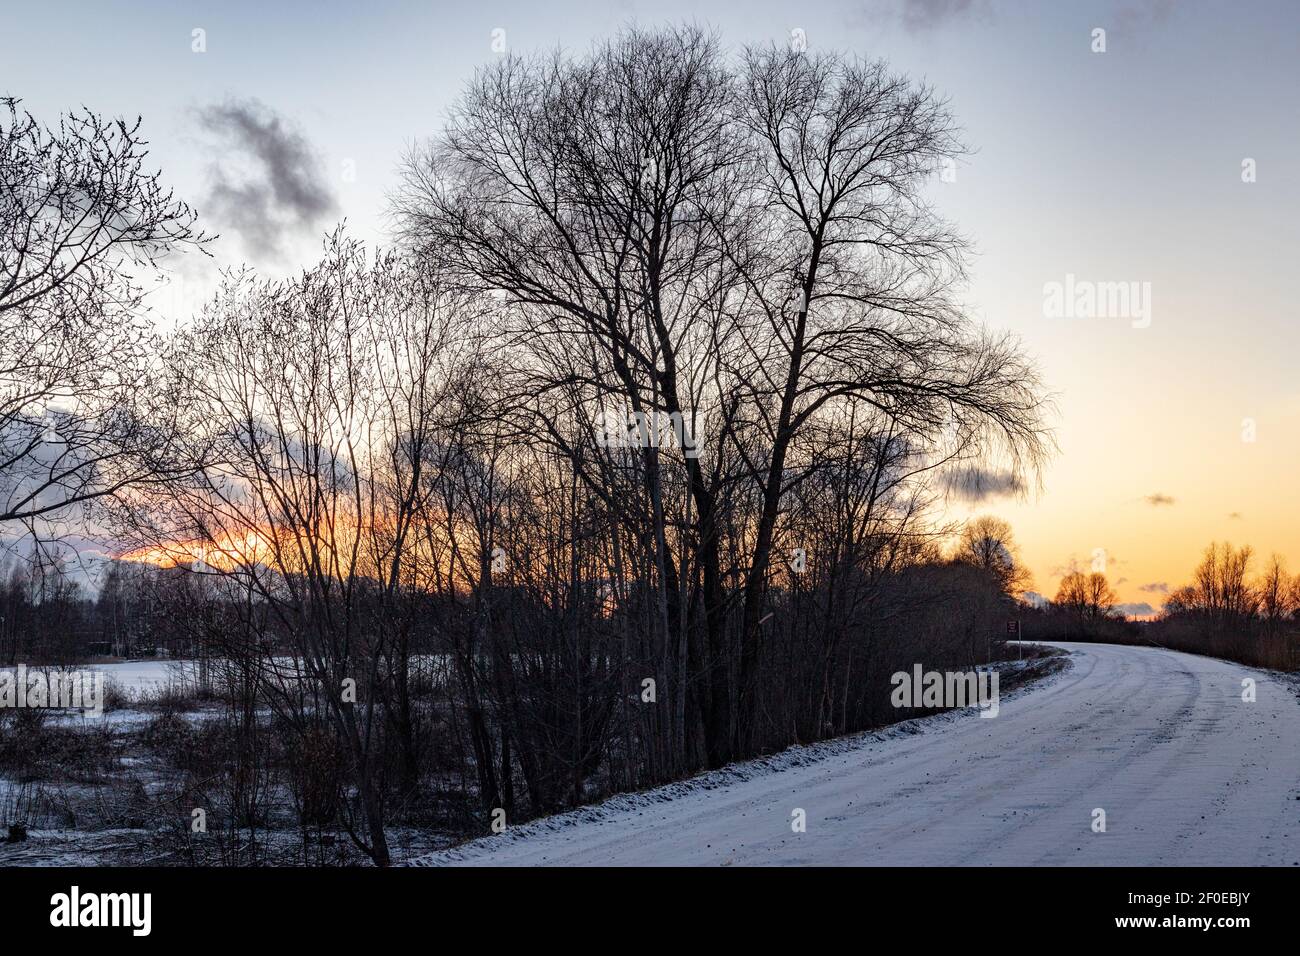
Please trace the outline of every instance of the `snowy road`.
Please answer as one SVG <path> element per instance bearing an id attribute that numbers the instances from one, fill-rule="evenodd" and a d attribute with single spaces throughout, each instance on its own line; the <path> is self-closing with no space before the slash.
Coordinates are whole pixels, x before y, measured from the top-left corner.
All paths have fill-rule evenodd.
<path id="1" fill-rule="evenodd" d="M 1065 643 L 1074 660 L 1070 670 L 1003 703 L 999 717 L 984 720 L 973 713 L 924 721 L 923 733 L 807 748 L 828 756 L 776 772 L 757 767 L 749 777 L 710 788 L 688 783 L 645 794 L 618 796 L 603 806 L 554 817 L 421 859 L 426 864 L 532 865 L 1300 865 L 1300 702 L 1285 682 L 1244 666 L 1165 650 Z M 791 832 L 792 810 L 806 810 L 807 832 Z M 1256 679 L 1256 702 L 1242 701 L 1242 678 Z M 1095 807 L 1106 812 L 1106 833 L 1091 831 Z"/>

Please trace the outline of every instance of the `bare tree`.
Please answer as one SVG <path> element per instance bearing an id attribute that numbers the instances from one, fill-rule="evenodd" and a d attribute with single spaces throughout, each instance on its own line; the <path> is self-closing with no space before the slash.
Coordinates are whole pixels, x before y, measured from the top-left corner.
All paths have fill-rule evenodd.
<path id="1" fill-rule="evenodd" d="M 404 232 L 416 246 L 434 243 L 450 256 L 470 282 L 504 291 L 510 303 L 509 340 L 530 348 L 534 361 L 521 370 L 539 392 L 582 382 L 587 423 L 605 408 L 686 418 L 697 435 L 709 431 L 708 458 L 682 456 L 691 516 L 672 521 L 671 512 L 687 510 L 684 501 L 666 499 L 663 472 L 666 449 L 648 442 L 640 451 L 639 480 L 653 511 L 650 530 L 656 569 L 659 643 L 680 643 L 691 659 L 677 672 L 683 692 L 691 675 L 703 675 L 701 705 L 712 762 L 721 763 L 728 751 L 730 698 L 717 489 L 726 480 L 720 455 L 732 381 L 716 355 L 735 279 L 720 246 L 719 225 L 733 218 L 740 140 L 726 112 L 728 84 L 714 37 L 685 28 L 657 34 L 632 31 L 603 46 L 586 61 L 507 59 L 472 83 L 442 140 L 411 158 L 399 210 Z M 690 571 L 669 527 L 687 521 L 695 528 L 692 544 L 704 594 L 704 632 L 691 627 L 683 612 L 683 579 Z M 539 406 L 541 432 L 578 455 L 546 407 Z M 575 439 L 590 447 L 592 430 Z"/>
<path id="2" fill-rule="evenodd" d="M 1095 623 L 1109 616 L 1118 598 L 1104 574 L 1099 572 L 1084 573 L 1076 570 L 1066 574 L 1061 581 L 1054 603 L 1084 622 Z"/>
<path id="3" fill-rule="evenodd" d="M 1265 634 L 1270 637 L 1275 636 L 1296 609 L 1296 592 L 1295 581 L 1287 571 L 1284 559 L 1279 555 L 1273 554 L 1256 588 L 1256 596 L 1259 613 L 1264 625 Z"/>
<path id="4" fill-rule="evenodd" d="M 386 755 L 394 737 L 403 760 L 411 761 L 408 684 L 412 595 L 424 570 L 414 563 L 423 538 L 416 525 L 428 485 L 423 476 L 442 406 L 457 383 L 442 361 L 451 350 L 460 295 L 387 255 L 370 256 L 339 232 L 328 240 L 325 259 L 293 281 L 275 283 L 236 273 L 193 326 L 186 328 L 169 348 L 169 366 L 184 407 L 186 477 L 136 491 L 128 517 L 141 544 L 181 565 L 224 579 L 246 607 L 247 638 L 221 648 L 224 656 L 245 661 L 277 714 L 310 745 L 312 733 L 328 731 L 337 744 L 356 798 L 355 843 L 382 866 L 391 861 L 385 829 Z"/>
<path id="5" fill-rule="evenodd" d="M 1045 448 L 1037 376 L 1010 341 L 971 328 L 951 295 L 962 271 L 962 243 L 922 202 L 923 184 L 939 162 L 958 151 L 947 111 L 928 89 L 891 75 L 882 64 L 752 50 L 737 68 L 724 62 L 715 37 L 685 27 L 656 33 L 628 31 L 586 57 L 509 58 L 477 75 L 441 136 L 410 158 L 396 212 L 407 241 L 443 248 L 467 282 L 502 291 L 510 305 L 509 341 L 527 346 L 539 391 L 584 384 L 587 409 L 608 400 L 693 421 L 708 441 L 680 461 L 686 499 L 668 500 L 664 448 L 644 442 L 640 472 L 651 509 L 662 635 L 683 634 L 689 676 L 710 765 L 753 748 L 765 733 L 755 697 L 778 527 L 810 465 L 821 423 L 855 400 L 919 451 L 953 425 L 971 453 L 1005 453 L 1014 465 L 1035 466 Z"/>
<path id="6" fill-rule="evenodd" d="M 141 316 L 143 290 L 136 273 L 155 267 L 166 254 L 181 248 L 201 248 L 208 238 L 195 228 L 195 212 L 162 187 L 159 174 L 148 170 L 139 121 L 108 120 L 87 111 L 64 115 L 56 127 L 44 127 L 12 98 L 4 98 L 0 115 L 0 522 L 46 518 L 167 470 L 169 433 L 151 362 L 154 343 L 151 327 Z"/>
<path id="7" fill-rule="evenodd" d="M 993 575 L 1008 595 L 1017 595 L 1033 585 L 1027 568 L 1021 562 L 1010 523 L 994 516 L 986 515 L 971 520 L 964 525 L 952 553 L 955 560 L 977 567 Z"/>
<path id="8" fill-rule="evenodd" d="M 741 693 L 751 698 L 771 541 L 790 477 L 788 457 L 800 431 L 830 404 L 857 396 L 897 423 L 906 435 L 931 441 L 952 422 L 985 453 L 996 445 L 1016 463 L 1036 464 L 1045 447 L 1037 376 L 1010 341 L 973 330 L 952 295 L 964 274 L 962 241 L 924 204 L 922 187 L 942 162 L 961 152 L 946 105 L 927 88 L 891 73 L 885 64 L 771 48 L 748 51 L 740 83 L 741 121 L 756 142 L 759 167 L 755 187 L 768 223 L 758 253 L 747 254 L 743 272 L 762 305 L 747 328 L 754 343 L 750 380 L 771 454 L 753 471 L 763 493 L 751 568 L 746 583 L 742 630 Z M 742 719 L 750 719 L 753 708 L 742 703 Z"/>
<path id="9" fill-rule="evenodd" d="M 1221 545 L 1213 543 L 1206 549 L 1201 562 L 1195 570 L 1189 596 L 1192 609 L 1207 616 L 1218 629 L 1240 628 L 1256 609 L 1257 597 L 1247 581 L 1253 551 L 1248 545 L 1235 550 L 1229 542 Z"/>

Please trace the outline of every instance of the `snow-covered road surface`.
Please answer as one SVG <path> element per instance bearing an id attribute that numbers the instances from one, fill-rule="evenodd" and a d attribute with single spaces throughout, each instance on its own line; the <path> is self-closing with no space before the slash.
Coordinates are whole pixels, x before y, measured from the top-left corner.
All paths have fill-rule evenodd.
<path id="1" fill-rule="evenodd" d="M 718 782 L 717 774 L 643 794 L 621 795 L 600 806 L 552 817 L 423 858 L 421 864 L 529 865 L 1300 865 L 1300 701 L 1284 679 L 1233 663 L 1158 649 L 1086 644 L 1061 644 L 1073 655 L 1070 669 L 1003 702 L 998 718 L 986 719 L 972 712 L 920 721 L 922 733 L 831 742 L 804 750 L 805 756 L 826 754 L 803 763 L 784 755 Z M 792 833 L 792 810 L 806 810 L 807 832 Z M 1244 677 L 1256 680 L 1256 701 L 1242 701 Z M 1104 834 L 1091 829 L 1096 807 L 1107 814 Z"/>

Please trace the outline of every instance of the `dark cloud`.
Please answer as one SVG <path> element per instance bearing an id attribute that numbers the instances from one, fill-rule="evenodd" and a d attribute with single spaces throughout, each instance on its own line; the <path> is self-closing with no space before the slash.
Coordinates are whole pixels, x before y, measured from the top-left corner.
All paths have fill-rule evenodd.
<path id="1" fill-rule="evenodd" d="M 940 477 L 939 484 L 945 492 L 961 500 L 973 503 L 982 502 L 991 498 L 1015 495 L 1025 491 L 1025 485 L 1018 475 L 1008 472 L 986 469 L 975 466 L 968 466 L 945 472 Z"/>
<path id="2" fill-rule="evenodd" d="M 1145 593 L 1151 593 L 1168 594 L 1170 589 L 1166 582 L 1160 581 L 1145 584 L 1140 586 L 1138 590 Z"/>
<path id="3" fill-rule="evenodd" d="M 308 233 L 337 208 L 335 198 L 324 181 L 320 161 L 307 139 L 267 106 L 255 100 L 232 101 L 199 109 L 199 119 L 220 143 L 221 159 L 210 167 L 211 189 L 206 201 L 215 218 L 238 232 L 251 253 L 278 258 L 282 253 L 282 241 L 288 233 Z M 235 176 L 230 173 L 231 166 L 246 167 L 246 175 Z"/>
<path id="4" fill-rule="evenodd" d="M 1155 613 L 1154 608 L 1149 603 L 1143 602 L 1137 603 L 1122 603 L 1114 606 L 1114 610 L 1127 616 L 1149 616 Z"/>
<path id="5" fill-rule="evenodd" d="M 1145 496 L 1144 501 L 1149 505 L 1155 507 L 1173 505 L 1175 501 L 1174 497 L 1158 492 Z"/>

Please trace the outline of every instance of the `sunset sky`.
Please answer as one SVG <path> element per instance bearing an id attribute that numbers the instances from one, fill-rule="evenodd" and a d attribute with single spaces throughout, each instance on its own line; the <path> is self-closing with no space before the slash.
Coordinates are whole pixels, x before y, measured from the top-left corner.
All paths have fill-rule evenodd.
<path id="1" fill-rule="evenodd" d="M 157 165 L 220 238 L 214 263 L 179 262 L 180 293 L 157 301 L 160 313 L 175 318 L 211 287 L 217 266 L 246 261 L 269 273 L 292 271 L 312 258 L 322 231 L 342 217 L 366 240 L 383 241 L 385 198 L 405 146 L 434 132 L 472 69 L 494 57 L 493 34 L 516 53 L 562 45 L 576 50 L 632 21 L 646 26 L 685 20 L 716 26 L 726 46 L 788 40 L 801 29 L 811 49 L 830 47 L 882 58 L 945 93 L 974 153 L 932 194 L 936 204 L 975 245 L 968 306 L 985 324 L 1018 333 L 1056 396 L 1059 452 L 1026 500 L 996 499 L 976 505 L 1012 521 L 1038 591 L 1050 597 L 1072 560 L 1086 569 L 1100 548 L 1123 603 L 1159 607 L 1164 590 L 1184 583 L 1205 544 L 1224 539 L 1290 555 L 1300 571 L 1300 513 L 1293 501 L 1300 478 L 1300 330 L 1293 286 L 1300 254 L 1300 8 L 1295 2 L 1014 2 L 1010 0 L 897 0 L 718 3 L 251 3 L 105 2 L 21 4 L 23 30 L 0 30 L 0 88 L 44 120 L 79 104 L 109 114 L 141 114 Z M 1044 286 L 1070 276 L 1081 282 L 1150 283 L 1150 324 L 1125 318 L 1046 316 Z M 249 126 L 249 118 L 280 121 L 274 147 Z M 1106 30 L 1106 52 L 1093 52 L 1097 27 Z M 1253 160 L 1255 182 L 1242 181 L 1246 160 Z"/>

